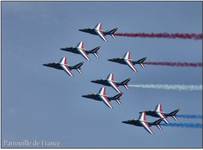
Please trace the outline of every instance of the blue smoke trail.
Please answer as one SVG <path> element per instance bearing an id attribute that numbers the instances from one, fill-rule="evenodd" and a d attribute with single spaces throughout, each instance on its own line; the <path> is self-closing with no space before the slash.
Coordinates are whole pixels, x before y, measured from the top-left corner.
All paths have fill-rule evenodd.
<path id="1" fill-rule="evenodd" d="M 176 127 L 189 128 L 202 128 L 203 125 L 200 123 L 171 123 L 167 124 L 160 124 L 163 126 Z"/>
<path id="2" fill-rule="evenodd" d="M 193 115 L 185 114 L 181 114 L 179 115 L 175 115 L 179 118 L 183 118 L 190 119 L 203 119 L 203 116 L 201 115 Z"/>

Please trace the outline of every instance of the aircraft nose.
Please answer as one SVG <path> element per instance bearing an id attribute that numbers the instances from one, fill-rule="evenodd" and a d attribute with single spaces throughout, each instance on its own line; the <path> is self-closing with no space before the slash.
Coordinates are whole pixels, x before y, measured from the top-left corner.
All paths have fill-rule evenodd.
<path id="1" fill-rule="evenodd" d="M 60 50 L 66 50 L 66 48 L 60 48 Z"/>
<path id="2" fill-rule="evenodd" d="M 93 80 L 90 82 L 94 83 L 98 83 L 96 81 Z"/>
<path id="3" fill-rule="evenodd" d="M 43 64 L 43 66 L 47 66 L 48 68 L 48 64 Z"/>
<path id="4" fill-rule="evenodd" d="M 113 59 L 108 59 L 108 61 L 113 61 Z"/>
<path id="5" fill-rule="evenodd" d="M 78 30 L 84 32 L 84 29 L 80 29 Z"/>
<path id="6" fill-rule="evenodd" d="M 129 124 L 129 122 L 127 121 L 122 121 L 122 123 Z"/>
<path id="7" fill-rule="evenodd" d="M 82 97 L 87 98 L 88 98 L 88 95 L 82 95 Z"/>

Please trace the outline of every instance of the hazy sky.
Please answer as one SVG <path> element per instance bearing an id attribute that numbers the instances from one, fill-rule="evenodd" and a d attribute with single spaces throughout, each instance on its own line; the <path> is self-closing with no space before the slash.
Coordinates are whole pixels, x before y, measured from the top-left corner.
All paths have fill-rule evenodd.
<path id="1" fill-rule="evenodd" d="M 171 61 L 202 62 L 202 41 L 174 39 L 153 39 L 117 37 L 114 41 L 110 36 L 105 44 L 99 37 L 77 31 L 81 28 L 93 27 L 100 21 L 105 29 L 118 28 L 118 32 L 140 32 L 197 33 L 202 32 L 202 2 L 196 2 L 3 2 L 2 21 L 2 101 L 3 108 L 2 113 L 3 128 L 2 133 L 2 140 L 19 141 L 25 140 L 50 141 L 60 142 L 61 147 L 202 147 L 202 129 L 179 128 L 165 127 L 162 132 L 153 127 L 155 134 L 154 136 L 149 135 L 143 128 L 122 124 L 122 121 L 138 117 L 140 111 L 154 109 L 155 105 L 159 103 L 163 104 L 164 110 L 168 112 L 180 107 L 180 114 L 202 114 L 202 92 L 196 92 L 163 91 L 157 90 L 131 88 L 128 90 L 120 88 L 124 93 L 121 106 L 113 101 L 113 109 L 109 109 L 102 102 L 98 102 L 88 99 L 82 98 L 81 95 L 97 92 L 102 87 L 89 81 L 104 78 L 111 72 L 115 74 L 115 78 L 119 81 L 131 77 L 131 84 L 202 84 L 201 68 L 177 68 L 153 66 L 148 66 L 144 69 L 137 65 L 138 73 L 133 73 L 128 67 L 106 61 L 110 58 L 123 56 L 126 51 L 131 51 L 132 56 L 135 60 L 146 56 L 149 61 Z M 57 62 L 65 55 L 71 65 L 85 60 L 82 56 L 60 51 L 61 47 L 76 46 L 80 40 L 85 42 L 86 49 L 91 49 L 97 46 L 101 46 L 98 60 L 91 56 L 91 60 L 82 66 L 82 74 L 74 72 L 74 77 L 69 77 L 65 72 L 45 67 L 41 64 L 52 62 Z M 203 120 L 193 120 L 179 119 L 178 122 L 186 122 L 199 123 Z M 112 88 L 107 88 L 107 95 L 112 96 L 116 94 Z M 151 122 L 155 118 L 147 117 Z M 170 122 L 176 122 L 170 118 Z"/>

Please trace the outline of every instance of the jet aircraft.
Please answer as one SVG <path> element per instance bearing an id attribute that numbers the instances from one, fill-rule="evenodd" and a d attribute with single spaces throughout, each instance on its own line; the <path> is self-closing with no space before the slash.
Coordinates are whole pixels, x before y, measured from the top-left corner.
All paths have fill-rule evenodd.
<path id="1" fill-rule="evenodd" d="M 98 59 L 98 53 L 97 55 L 99 48 L 100 50 L 100 46 L 97 47 L 91 50 L 86 50 L 84 46 L 84 42 L 81 41 L 77 46 L 78 47 L 69 47 L 59 49 L 61 50 L 77 54 L 81 54 L 86 60 L 90 60 L 89 59 L 88 55 L 90 54 L 94 54 L 96 58 L 97 57 Z"/>
<path id="2" fill-rule="evenodd" d="M 89 33 L 95 35 L 97 35 L 103 40 L 106 42 L 107 41 L 105 37 L 106 35 L 110 35 L 111 36 L 115 39 L 115 35 L 114 37 L 115 32 L 119 29 L 117 28 L 115 28 L 109 31 L 105 31 L 102 29 L 102 25 L 103 24 L 99 23 L 94 27 L 96 28 L 90 28 L 80 29 L 78 30 L 84 32 Z"/>
<path id="3" fill-rule="evenodd" d="M 119 93 L 121 93 L 121 92 L 118 87 L 120 86 L 124 86 L 127 90 L 128 88 L 128 83 L 130 80 L 130 78 L 127 79 L 123 81 L 119 82 L 115 81 L 114 74 L 112 73 L 110 73 L 107 77 L 106 79 L 95 80 L 91 81 L 91 82 L 104 85 L 105 86 L 110 86 Z"/>
<path id="4" fill-rule="evenodd" d="M 179 111 L 179 109 L 177 109 L 169 113 L 165 113 L 164 114 L 163 109 L 161 104 L 158 104 L 155 108 L 155 110 L 153 111 L 144 111 L 139 113 L 141 113 L 145 112 L 146 114 L 147 115 L 163 119 L 163 121 L 167 124 L 168 124 L 168 120 L 165 118 L 170 117 L 171 117 L 175 119 L 176 120 L 177 120 L 176 115 Z"/>
<path id="5" fill-rule="evenodd" d="M 133 119 L 131 120 L 124 121 L 121 123 L 123 123 L 136 126 L 144 127 L 148 133 L 153 134 L 154 134 L 151 129 L 150 127 L 152 126 L 156 126 L 157 128 L 161 129 L 160 122 L 161 124 L 162 119 L 159 119 L 153 122 L 148 122 L 146 119 L 146 115 L 144 111 L 143 113 L 141 113 L 138 120 Z"/>
<path id="6" fill-rule="evenodd" d="M 120 104 L 120 98 L 122 95 L 122 93 L 120 93 L 112 97 L 108 97 L 106 94 L 106 87 L 102 87 L 97 94 L 93 94 L 83 95 L 81 96 L 83 97 L 96 100 L 97 101 L 103 101 L 109 108 L 113 108 L 111 104 L 111 101 L 114 100 L 119 104 Z"/>
<path id="7" fill-rule="evenodd" d="M 145 57 L 136 61 L 133 61 L 131 57 L 131 53 L 129 51 L 127 52 L 126 52 L 124 56 L 121 58 L 116 58 L 108 59 L 108 61 L 109 61 L 122 64 L 127 65 L 135 72 L 137 72 L 137 70 L 134 65 L 137 64 L 141 65 L 142 68 L 144 68 L 144 61 L 148 58 Z"/>
<path id="8" fill-rule="evenodd" d="M 81 72 L 81 66 L 82 66 L 84 62 L 81 62 L 73 66 L 70 66 L 67 61 L 67 58 L 65 57 L 63 57 L 59 63 L 54 63 L 42 64 L 45 66 L 53 68 L 60 70 L 64 70 L 69 76 L 73 76 L 72 72 L 70 71 L 74 69 L 77 70 L 80 74 Z"/>

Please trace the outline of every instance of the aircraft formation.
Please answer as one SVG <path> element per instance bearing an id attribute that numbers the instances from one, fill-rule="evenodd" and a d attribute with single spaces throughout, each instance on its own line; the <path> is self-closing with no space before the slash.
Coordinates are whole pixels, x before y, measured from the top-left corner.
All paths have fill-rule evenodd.
<path id="1" fill-rule="evenodd" d="M 128 83 L 129 83 L 131 79 L 127 78 L 122 81 L 116 81 L 113 73 L 109 73 L 106 79 L 100 79 L 90 81 L 93 83 L 99 84 L 104 86 L 96 93 L 82 95 L 82 97 L 95 100 L 95 101 L 99 101 L 103 102 L 106 106 L 112 109 L 112 101 L 116 101 L 119 104 L 121 104 L 121 98 L 123 94 L 120 89 L 119 87 L 124 86 L 127 90 L 128 88 Z M 167 113 L 163 112 L 162 105 L 158 104 L 155 109 L 156 110 L 150 111 L 146 111 L 140 112 L 140 116 L 139 116 L 138 120 L 133 119 L 131 120 L 123 121 L 122 123 L 143 127 L 151 134 L 153 134 L 153 133 L 150 127 L 155 126 L 161 129 L 161 123 L 162 121 L 168 124 L 168 120 L 166 119 L 169 117 L 173 117 L 176 121 L 176 114 L 178 113 L 179 109 L 177 109 L 169 113 Z M 98 54 L 101 47 L 99 46 L 89 50 L 86 49 L 82 40 L 81 42 L 79 42 L 77 46 L 73 47 L 68 47 L 60 48 L 60 50 L 67 52 L 81 55 L 86 61 L 90 61 L 90 54 L 94 55 L 97 59 L 98 58 Z M 68 75 L 72 77 L 73 75 L 72 70 L 76 70 L 80 73 L 81 73 L 81 69 L 84 63 L 85 62 L 78 62 L 80 63 L 74 65 L 70 65 L 67 58 L 63 57 L 59 62 L 55 62 L 51 63 L 43 64 L 44 66 L 49 67 L 56 69 L 65 71 Z M 135 65 L 140 65 L 143 69 L 144 67 L 144 63 L 147 58 L 148 57 L 144 57 L 136 61 L 131 58 L 131 51 L 126 51 L 123 57 L 115 58 L 108 59 L 108 61 L 121 64 L 126 65 L 134 72 L 137 72 Z M 99 36 L 102 40 L 106 42 L 107 41 L 106 36 L 108 35 L 114 38 L 115 39 L 114 35 L 118 29 L 119 28 L 114 28 L 108 31 L 103 31 L 101 23 L 99 23 L 93 28 L 91 28 L 79 29 L 79 31 Z M 108 96 L 106 92 L 106 86 L 113 88 L 117 93 L 116 95 L 112 96 Z M 150 116 L 154 117 L 159 118 L 159 119 L 152 122 L 147 121 L 146 116 Z"/>

